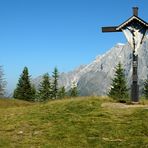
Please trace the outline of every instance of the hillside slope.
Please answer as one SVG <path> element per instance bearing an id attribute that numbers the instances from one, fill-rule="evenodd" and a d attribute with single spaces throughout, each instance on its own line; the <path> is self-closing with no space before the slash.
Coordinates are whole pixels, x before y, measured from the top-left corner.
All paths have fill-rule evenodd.
<path id="1" fill-rule="evenodd" d="M 9 107 L 1 108 L 2 105 L 0 101 L 0 124 L 1 122 L 0 131 L 0 147 L 50 147 L 55 148 L 59 147 L 63 148 L 76 147 L 82 147 L 91 148 L 100 147 L 98 148 L 111 147 L 117 148 L 119 147 L 123 148 L 128 147 L 141 147 L 145 148 L 148 147 L 148 106 L 144 106 L 132 107 L 120 104 L 113 103 L 110 99 L 106 98 L 90 97 L 85 98 L 59 100 L 41 104 L 31 104 L 23 106 Z"/>

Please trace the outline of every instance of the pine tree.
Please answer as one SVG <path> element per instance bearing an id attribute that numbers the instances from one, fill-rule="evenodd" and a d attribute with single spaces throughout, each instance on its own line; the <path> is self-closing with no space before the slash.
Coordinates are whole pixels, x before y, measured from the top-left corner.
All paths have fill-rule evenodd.
<path id="1" fill-rule="evenodd" d="M 120 62 L 116 67 L 115 70 L 115 74 L 113 79 L 112 80 L 111 88 L 109 92 L 109 96 L 119 101 L 126 101 L 128 97 L 128 90 L 126 81 L 124 73 L 124 68 L 123 70 L 122 66 Z"/>
<path id="2" fill-rule="evenodd" d="M 70 96 L 73 97 L 77 97 L 78 95 L 78 91 L 77 86 L 75 82 L 74 81 L 70 90 Z"/>
<path id="3" fill-rule="evenodd" d="M 24 69 L 20 77 L 16 88 L 14 92 L 14 98 L 28 101 L 33 101 L 32 98 L 33 100 L 32 95 L 32 89 L 30 81 L 30 77 L 29 75 L 28 68 L 26 67 L 24 67 Z"/>
<path id="4" fill-rule="evenodd" d="M 5 91 L 6 81 L 4 79 L 3 67 L 1 65 L 0 68 L 0 96 L 1 98 L 4 97 Z"/>
<path id="5" fill-rule="evenodd" d="M 58 92 L 58 98 L 61 98 L 59 99 L 64 98 L 65 98 L 67 94 L 64 86 L 60 88 Z"/>
<path id="6" fill-rule="evenodd" d="M 35 101 L 36 101 L 37 97 L 37 94 L 35 86 L 36 85 L 32 85 L 31 87 L 31 91 L 32 95 L 31 93 L 32 99 L 30 100 Z"/>
<path id="7" fill-rule="evenodd" d="M 143 89 L 144 96 L 147 100 L 148 98 L 148 79 L 146 79 L 144 83 L 144 91 Z"/>
<path id="8" fill-rule="evenodd" d="M 58 95 L 58 81 L 59 73 L 57 68 L 55 68 L 53 72 L 52 79 L 53 77 L 52 90 L 52 97 L 53 99 L 57 99 Z"/>
<path id="9" fill-rule="evenodd" d="M 38 101 L 45 101 L 51 98 L 51 87 L 49 75 L 48 73 L 47 73 L 43 75 L 43 78 L 41 84 L 40 82 L 40 86 L 38 94 Z"/>

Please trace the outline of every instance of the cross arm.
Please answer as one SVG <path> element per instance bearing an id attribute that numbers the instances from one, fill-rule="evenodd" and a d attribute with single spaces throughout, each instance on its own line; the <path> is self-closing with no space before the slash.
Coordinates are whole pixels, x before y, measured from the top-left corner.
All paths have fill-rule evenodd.
<path id="1" fill-rule="evenodd" d="M 115 29 L 119 26 L 110 26 L 108 27 L 102 27 L 102 32 L 122 32 L 120 31 Z"/>

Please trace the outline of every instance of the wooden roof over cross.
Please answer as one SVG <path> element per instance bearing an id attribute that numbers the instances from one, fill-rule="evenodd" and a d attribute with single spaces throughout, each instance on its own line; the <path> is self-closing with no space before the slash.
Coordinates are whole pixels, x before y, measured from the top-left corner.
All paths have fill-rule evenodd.
<path id="1" fill-rule="evenodd" d="M 138 7 L 133 7 L 133 16 L 128 19 L 124 22 L 118 26 L 114 26 L 102 27 L 102 32 L 121 32 L 123 28 L 125 28 L 127 26 L 134 24 L 139 24 L 143 27 L 147 29 L 148 29 L 148 23 L 143 20 L 142 19 L 138 17 Z"/>

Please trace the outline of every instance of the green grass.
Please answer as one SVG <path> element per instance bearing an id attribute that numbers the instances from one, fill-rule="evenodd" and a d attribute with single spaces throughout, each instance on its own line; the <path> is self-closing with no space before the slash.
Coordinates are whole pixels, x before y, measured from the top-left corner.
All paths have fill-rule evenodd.
<path id="1" fill-rule="evenodd" d="M 6 108 L 19 107 L 33 105 L 33 103 L 28 102 L 20 100 L 10 99 L 0 99 L 0 110 L 1 108 L 5 108 L 8 109 Z"/>
<path id="2" fill-rule="evenodd" d="M 130 107 L 128 108 L 102 107 L 102 103 L 108 103 L 112 104 L 112 100 L 108 98 L 98 97 L 82 97 L 84 98 L 70 99 L 58 100 L 54 101 L 50 101 L 46 103 L 38 104 L 15 100 L 0 100 L 0 147 L 13 148 L 21 147 L 26 148 L 30 147 L 33 148 L 39 147 L 44 148 L 84 148 L 114 148 L 118 147 L 123 148 L 148 148 L 148 107 Z M 148 104 L 148 102 L 143 100 L 144 104 Z"/>

